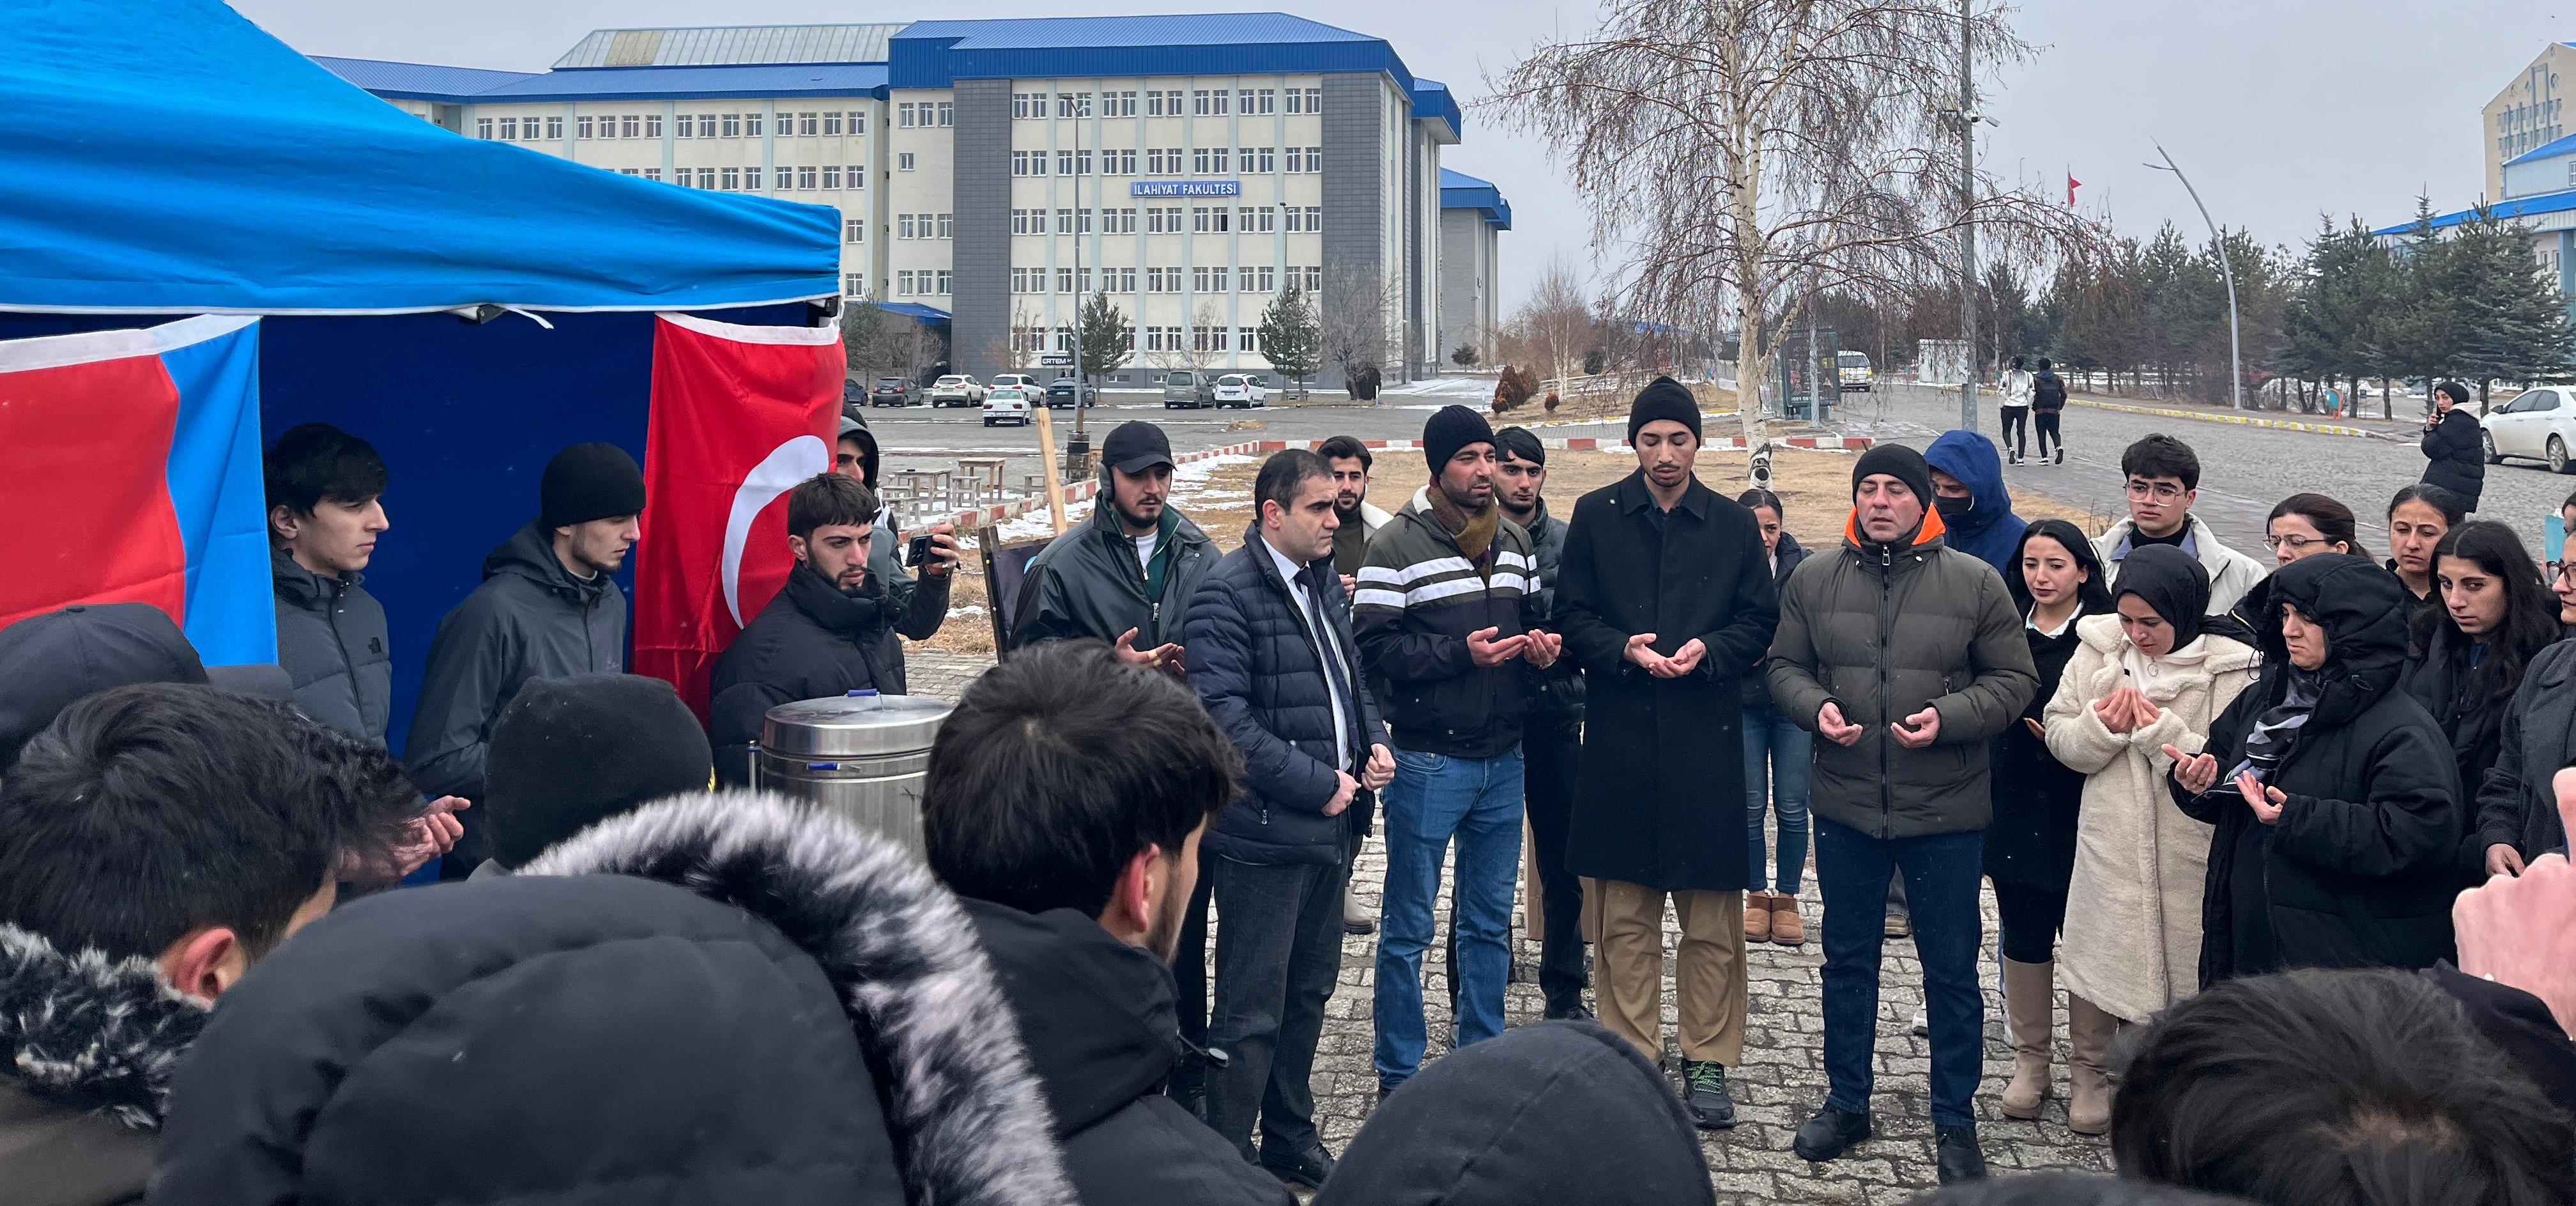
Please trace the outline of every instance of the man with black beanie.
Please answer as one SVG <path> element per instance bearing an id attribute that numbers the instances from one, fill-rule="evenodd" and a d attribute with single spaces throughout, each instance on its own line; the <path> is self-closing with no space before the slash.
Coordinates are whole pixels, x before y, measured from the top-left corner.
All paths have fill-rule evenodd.
<path id="1" fill-rule="evenodd" d="M 1975 976 L 1983 929 L 1979 900 L 1983 831 L 1991 817 L 1988 740 L 2016 722 L 2039 683 L 2019 612 L 1994 568 L 1946 544 L 1927 462 L 1911 448 L 1881 443 L 1854 465 L 1854 510 L 1839 554 L 1811 556 L 1794 571 L 1783 593 L 1767 671 L 1772 700 L 1784 716 L 1817 733 L 1811 793 L 1819 890 L 1823 895 L 1825 1065 L 1831 1088 L 1820 1112 L 1794 1135 L 1794 1151 L 1811 1162 L 1833 1159 L 1870 1137 L 1884 906 L 1891 876 L 1903 874 L 1923 975 L 1931 1041 L 1930 1093 L 1939 1177 L 1945 1183 L 1985 1176 L 1972 1105 L 1983 1063 L 1982 995 Z"/>
<path id="2" fill-rule="evenodd" d="M 623 671 L 628 604 L 612 577 L 637 540 L 646 491 L 641 472 L 631 455 L 611 443 L 582 443 L 565 448 L 546 466 L 540 482 L 540 514 L 492 551 L 483 564 L 484 582 L 443 618 L 432 644 L 406 747 L 405 763 L 416 784 L 430 796 L 484 797 L 492 721 L 526 683 L 536 679 Z M 443 863 L 442 878 L 462 878 L 491 853 L 479 820 L 467 819 L 465 835 Z"/>
<path id="3" fill-rule="evenodd" d="M 707 789 L 712 771 L 711 745 L 705 733 L 669 682 L 641 675 L 583 674 L 529 682 L 492 723 L 482 814 L 489 830 L 489 859 L 474 871 L 473 879 L 506 874 L 533 861 L 543 850 L 592 825 L 658 799 Z"/>
<path id="4" fill-rule="evenodd" d="M 1565 865 L 1566 838 L 1571 817 L 1584 716 L 1585 678 L 1569 657 L 1545 669 L 1526 668 L 1523 746 L 1526 812 L 1544 908 L 1539 979 L 1547 1019 L 1591 1017 L 1582 997 L 1589 980 L 1582 932 L 1583 884 Z M 1497 501 L 1505 517 L 1529 533 L 1537 565 L 1534 613 L 1542 619 L 1553 620 L 1568 531 L 1567 520 L 1550 513 L 1543 492 L 1547 474 L 1546 449 L 1538 437 L 1526 427 L 1512 426 L 1497 431 Z M 1448 950 L 1454 986 L 1455 939 Z"/>

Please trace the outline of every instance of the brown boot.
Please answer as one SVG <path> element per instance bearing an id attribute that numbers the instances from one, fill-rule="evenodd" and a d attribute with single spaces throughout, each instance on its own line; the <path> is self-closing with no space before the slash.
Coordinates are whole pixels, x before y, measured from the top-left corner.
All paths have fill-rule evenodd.
<path id="1" fill-rule="evenodd" d="M 2119 1019 L 2078 996 L 2069 993 L 2070 1081 L 2069 1128 L 2080 1135 L 2106 1134 L 2110 1126 L 2111 1096 L 2106 1061 Z"/>
<path id="2" fill-rule="evenodd" d="M 2050 1088 L 2053 978 L 2053 963 L 2021 963 L 2006 959 L 2002 963 L 2008 1034 L 2015 1051 L 2015 1071 L 2000 1097 L 2000 1108 L 2006 1117 L 2026 1120 L 2036 1118 Z"/>
<path id="3" fill-rule="evenodd" d="M 1747 892 L 1743 915 L 1744 936 L 1748 942 L 1768 942 L 1772 936 L 1772 918 L 1769 894 L 1761 892 Z"/>
<path id="4" fill-rule="evenodd" d="M 1782 893 L 1771 896 L 1770 940 L 1777 944 L 1794 947 L 1802 946 L 1806 939 L 1797 899 L 1793 894 Z"/>

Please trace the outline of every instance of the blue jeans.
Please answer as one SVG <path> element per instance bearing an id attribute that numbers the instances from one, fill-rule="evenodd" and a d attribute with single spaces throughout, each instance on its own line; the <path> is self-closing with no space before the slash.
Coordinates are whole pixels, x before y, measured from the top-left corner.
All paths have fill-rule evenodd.
<path id="1" fill-rule="evenodd" d="M 1742 716 L 1745 786 L 1747 795 L 1750 887 L 1756 892 L 1765 890 L 1767 859 L 1765 817 L 1775 804 L 1778 818 L 1777 875 L 1770 890 L 1793 896 L 1798 892 L 1808 851 L 1809 829 L 1808 807 L 1813 735 L 1785 717 L 1767 701 L 1745 705 Z"/>
<path id="2" fill-rule="evenodd" d="M 1913 938 L 1922 967 L 1930 1034 L 1929 1086 L 1934 1124 L 1974 1126 L 1973 1102 L 1983 1062 L 1983 1002 L 1975 971 L 1983 934 L 1978 888 L 1982 865 L 1982 835 L 1977 832 L 1879 840 L 1820 816 L 1815 825 L 1817 877 L 1824 901 L 1822 937 L 1825 960 L 1822 978 L 1826 1068 L 1830 1087 L 1826 1105 L 1849 1112 L 1867 1113 L 1872 1092 L 1882 946 L 1888 884 L 1901 871 L 1912 911 Z"/>
<path id="3" fill-rule="evenodd" d="M 1502 1033 L 1504 989 L 1509 967 L 1508 926 L 1519 866 L 1525 770 L 1519 747 L 1486 760 L 1396 749 L 1396 776 L 1381 795 L 1383 832 L 1388 860 L 1374 978 L 1375 1066 L 1381 1087 L 1392 1089 L 1417 1071 L 1426 1046 L 1421 960 L 1434 935 L 1434 912 L 1443 860 L 1454 837 L 1457 845 L 1453 927 L 1457 950 L 1455 1042 L 1459 1048 Z"/>

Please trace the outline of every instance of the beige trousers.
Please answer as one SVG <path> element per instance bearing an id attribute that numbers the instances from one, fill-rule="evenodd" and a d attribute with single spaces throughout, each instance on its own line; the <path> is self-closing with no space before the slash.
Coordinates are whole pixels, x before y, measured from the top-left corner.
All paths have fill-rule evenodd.
<path id="1" fill-rule="evenodd" d="M 1683 930 L 1677 960 L 1678 1029 L 1684 1059 L 1716 1062 L 1731 1068 L 1741 1063 L 1748 1004 L 1742 892 L 1678 891 L 1669 894 Z M 1663 915 L 1667 893 L 1641 885 L 1611 880 L 1589 880 L 1597 906 L 1592 918 L 1597 967 L 1596 994 L 1599 1022 L 1637 1047 L 1649 1061 L 1660 1062 L 1662 1051 L 1660 1008 Z"/>

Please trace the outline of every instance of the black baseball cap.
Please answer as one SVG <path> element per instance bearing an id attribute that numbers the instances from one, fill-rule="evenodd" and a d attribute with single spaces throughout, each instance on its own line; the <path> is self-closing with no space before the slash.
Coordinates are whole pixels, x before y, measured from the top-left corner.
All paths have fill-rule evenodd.
<path id="1" fill-rule="evenodd" d="M 1133 474 L 1156 465 L 1176 466 L 1167 436 L 1157 425 L 1139 420 L 1122 424 L 1110 432 L 1102 446 L 1103 463 L 1121 472 Z"/>

